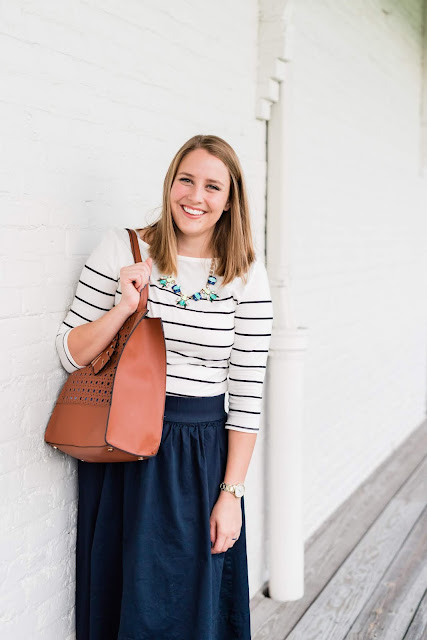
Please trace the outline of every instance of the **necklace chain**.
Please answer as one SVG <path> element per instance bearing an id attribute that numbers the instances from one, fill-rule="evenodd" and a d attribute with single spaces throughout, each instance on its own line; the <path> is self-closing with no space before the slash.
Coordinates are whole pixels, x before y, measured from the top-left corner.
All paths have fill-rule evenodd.
<path id="1" fill-rule="evenodd" d="M 218 294 L 213 291 L 212 286 L 216 284 L 217 279 L 214 275 L 215 263 L 215 258 L 212 258 L 209 273 L 205 287 L 189 296 L 186 295 L 181 289 L 180 285 L 176 283 L 172 276 L 172 275 L 161 276 L 158 280 L 164 289 L 169 286 L 175 293 L 179 294 L 179 298 L 177 302 L 177 307 L 186 308 L 189 300 L 197 301 L 201 299 L 208 300 L 212 302 L 218 298 Z"/>

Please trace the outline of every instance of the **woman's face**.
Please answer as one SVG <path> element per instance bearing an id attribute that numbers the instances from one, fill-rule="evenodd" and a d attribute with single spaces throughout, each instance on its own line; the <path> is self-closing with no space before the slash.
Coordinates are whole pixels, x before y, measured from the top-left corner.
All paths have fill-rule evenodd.
<path id="1" fill-rule="evenodd" d="M 181 162 L 170 191 L 170 201 L 173 219 L 180 233 L 188 237 L 199 238 L 201 247 L 208 247 L 216 222 L 230 206 L 228 200 L 230 185 L 230 179 L 228 169 L 222 161 L 205 150 L 200 148 L 189 152 Z M 197 210 L 199 215 L 190 213 L 187 209 Z"/>

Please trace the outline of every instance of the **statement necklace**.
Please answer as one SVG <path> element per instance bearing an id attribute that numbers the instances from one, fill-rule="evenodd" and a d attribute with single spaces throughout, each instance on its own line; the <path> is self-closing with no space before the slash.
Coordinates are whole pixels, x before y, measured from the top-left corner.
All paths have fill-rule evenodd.
<path id="1" fill-rule="evenodd" d="M 205 287 L 189 296 L 183 293 L 179 284 L 177 284 L 171 275 L 165 276 L 161 276 L 158 280 L 163 288 L 170 286 L 172 290 L 180 296 L 176 304 L 180 307 L 186 308 L 188 303 L 187 301 L 191 299 L 197 301 L 201 299 L 208 300 L 212 302 L 216 299 L 218 299 L 218 295 L 210 287 L 216 283 L 217 279 L 214 275 L 215 262 L 215 258 L 212 259 L 209 273 Z"/>

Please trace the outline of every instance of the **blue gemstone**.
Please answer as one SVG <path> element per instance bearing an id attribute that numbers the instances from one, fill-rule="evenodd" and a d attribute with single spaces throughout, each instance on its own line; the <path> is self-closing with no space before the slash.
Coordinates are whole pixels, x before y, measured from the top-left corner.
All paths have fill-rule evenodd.
<path id="1" fill-rule="evenodd" d="M 181 291 L 181 290 L 180 286 L 175 284 L 175 285 L 172 286 L 172 290 L 177 293 Z"/>
<path id="2" fill-rule="evenodd" d="M 193 294 L 192 297 L 195 300 L 200 300 L 201 298 L 201 296 L 199 292 L 197 292 Z"/>
<path id="3" fill-rule="evenodd" d="M 217 280 L 218 279 L 214 276 L 209 276 L 208 279 L 208 283 L 211 284 L 215 284 Z"/>

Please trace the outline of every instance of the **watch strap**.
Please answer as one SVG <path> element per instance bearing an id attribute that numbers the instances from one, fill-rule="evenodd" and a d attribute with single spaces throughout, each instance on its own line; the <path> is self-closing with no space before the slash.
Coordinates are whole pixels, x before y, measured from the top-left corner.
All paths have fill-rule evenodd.
<path id="1" fill-rule="evenodd" d="M 243 494 L 245 489 L 245 488 L 243 483 L 238 483 L 230 484 L 223 482 L 222 481 L 219 485 L 221 490 L 227 491 L 234 494 L 236 498 L 241 496 L 236 496 L 235 491 L 235 487 L 239 485 L 243 486 Z"/>

